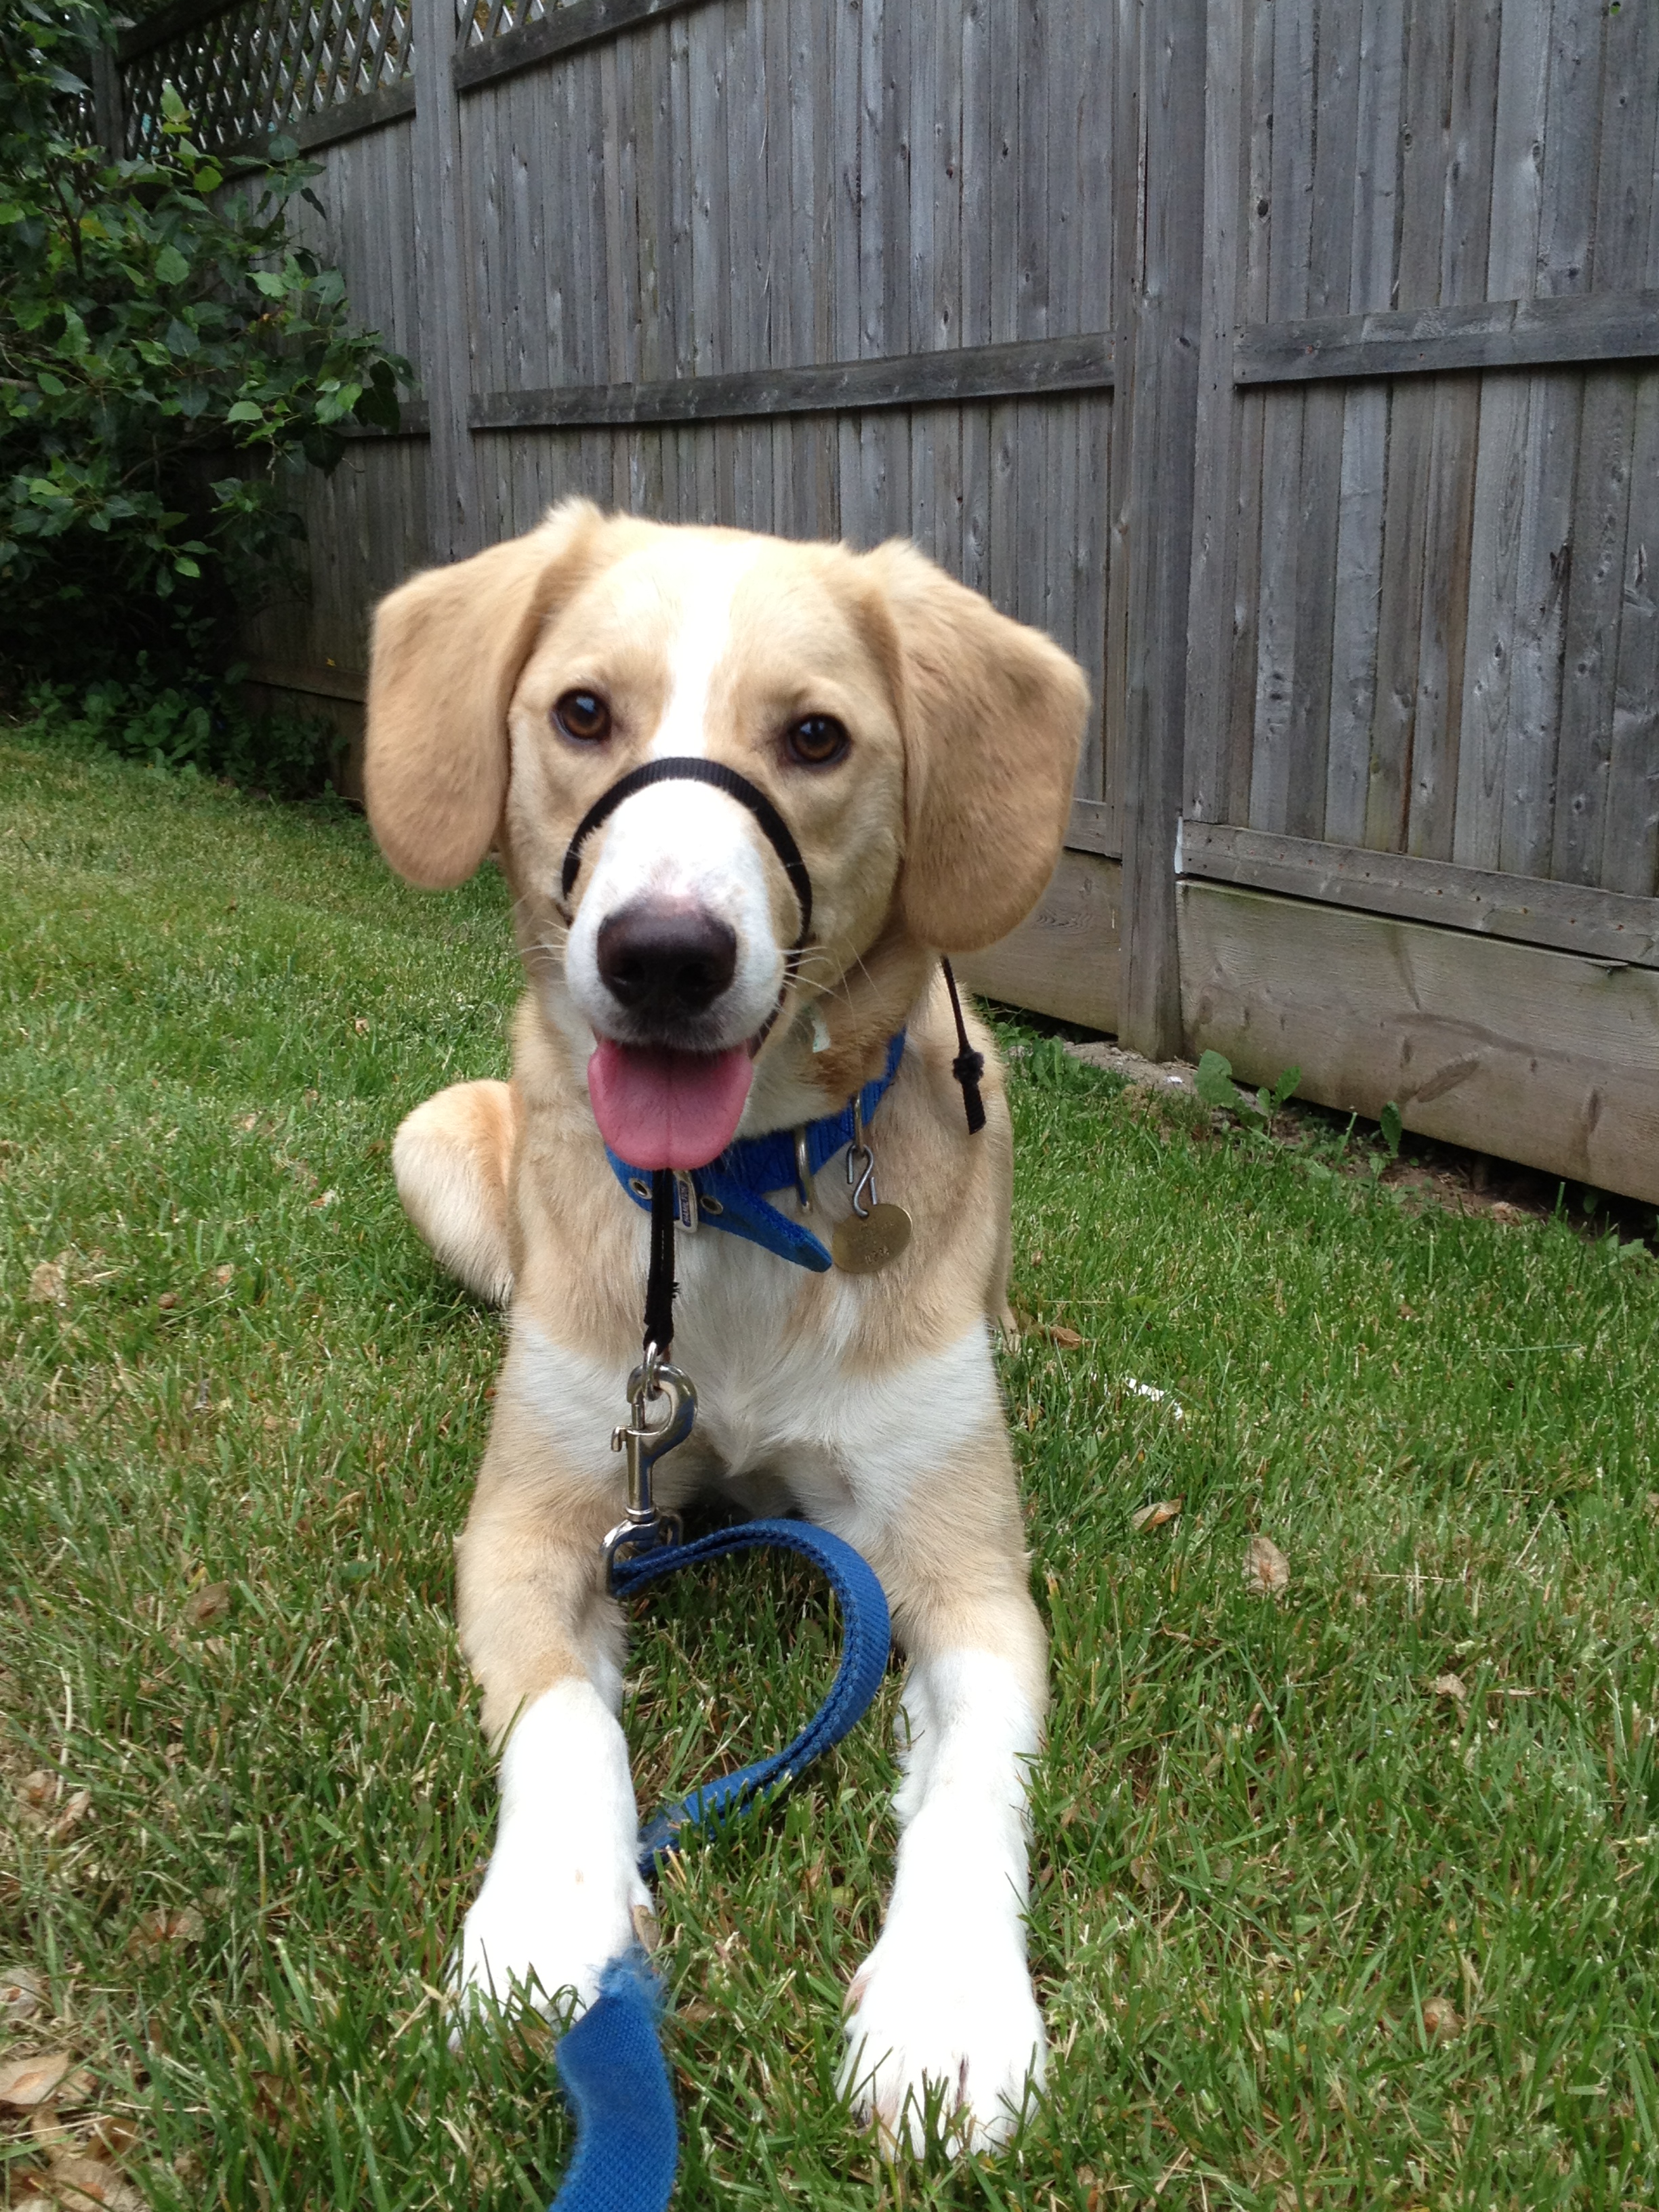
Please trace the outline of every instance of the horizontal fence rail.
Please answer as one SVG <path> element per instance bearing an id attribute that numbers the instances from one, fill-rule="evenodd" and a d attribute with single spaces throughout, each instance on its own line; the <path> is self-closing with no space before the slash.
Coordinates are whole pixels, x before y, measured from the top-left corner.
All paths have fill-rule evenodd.
<path id="1" fill-rule="evenodd" d="M 1045 341 L 1028 341 L 896 357 L 638 383 L 559 387 L 487 395 L 472 402 L 468 418 L 476 430 L 608 427 L 704 422 L 793 414 L 852 412 L 1113 388 L 1114 347 L 1111 337 L 1103 334 Z"/>
<path id="2" fill-rule="evenodd" d="M 1659 901 L 1562 883 L 1183 818 L 1180 825 L 1176 872 L 1185 878 L 1266 890 L 1571 951 L 1616 963 L 1659 967 Z"/>
<path id="3" fill-rule="evenodd" d="M 498 0 L 493 8 L 481 4 L 461 18 L 461 45 L 453 64 L 453 82 L 459 92 L 472 89 L 505 75 L 605 40 L 619 33 L 708 3 L 709 0 L 569 0 L 569 4 L 547 9 L 538 0 Z"/>
<path id="4" fill-rule="evenodd" d="M 1643 291 L 1490 301 L 1474 305 L 1304 319 L 1249 326 L 1238 331 L 1234 348 L 1233 382 L 1243 386 L 1312 380 L 1568 365 L 1659 356 L 1659 292 Z"/>

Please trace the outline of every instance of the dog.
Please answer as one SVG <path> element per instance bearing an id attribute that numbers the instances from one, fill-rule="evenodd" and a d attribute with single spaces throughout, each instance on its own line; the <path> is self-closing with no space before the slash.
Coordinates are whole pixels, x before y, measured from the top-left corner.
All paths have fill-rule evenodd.
<path id="1" fill-rule="evenodd" d="M 1020 1502 L 991 1351 L 1010 1270 L 1012 1133 L 1000 1066 L 979 1023 L 986 1126 L 969 1132 L 941 957 L 989 945 L 1034 908 L 1060 852 L 1089 691 L 1074 661 L 896 540 L 871 551 L 614 516 L 572 500 L 527 534 L 404 584 L 377 610 L 368 702 L 364 787 L 371 825 L 391 866 L 417 885 L 457 885 L 494 849 L 508 884 L 526 985 L 514 1026 L 511 1081 L 459 1083 L 408 1115 L 392 1149 L 402 1202 L 441 1264 L 511 1316 L 488 1445 L 457 1556 L 459 1636 L 501 1760 L 498 1835 L 459 1949 L 459 2000 L 586 2004 L 650 1905 L 635 1864 L 638 1817 L 619 1714 L 624 1639 L 601 1547 L 622 1507 L 623 1471 L 610 1443 L 639 1352 L 649 1225 L 642 1170 L 695 1170 L 756 1135 L 819 1123 L 897 1064 L 864 1130 L 879 1192 L 912 1218 L 909 1247 L 881 1273 L 814 1270 L 707 1220 L 679 1241 L 677 1363 L 696 1380 L 696 1429 L 656 1470 L 664 1504 L 711 1488 L 746 1512 L 798 1511 L 857 1547 L 882 1580 L 904 1658 L 896 1873 L 882 1934 L 850 1984 L 843 2090 L 861 2116 L 918 2143 L 930 2084 L 969 2143 L 1000 2142 L 1044 2079 L 1045 2036 L 1026 1961 L 1026 1769 L 1038 1752 L 1046 1695 L 1046 1635 L 1029 1589 Z M 770 1197 L 774 1214 L 830 1237 L 854 1204 L 838 1159 Z M 750 798 L 678 770 L 624 797 L 576 847 L 572 834 L 618 776 L 651 760 L 724 763 Z M 783 845 L 757 817 L 754 793 L 782 819 Z"/>

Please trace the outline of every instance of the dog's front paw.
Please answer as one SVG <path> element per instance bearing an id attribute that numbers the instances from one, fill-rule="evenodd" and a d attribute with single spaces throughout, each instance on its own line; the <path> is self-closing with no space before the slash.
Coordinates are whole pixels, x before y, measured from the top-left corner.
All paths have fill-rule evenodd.
<path id="1" fill-rule="evenodd" d="M 592 2004 L 605 1966 L 635 1942 L 651 1917 L 649 1893 L 631 1868 L 587 1880 L 498 1850 L 479 1896 L 467 1915 L 455 1977 L 455 1998 L 460 2013 L 478 2010 L 488 1997 L 502 2006 L 523 2004 L 550 2018 L 571 2011 L 573 2019 Z"/>
<path id="2" fill-rule="evenodd" d="M 928 2104 L 937 2106 L 965 2147 L 986 2148 L 1003 2142 L 1014 2127 L 1030 2094 L 1042 2091 L 1047 2039 L 1021 1948 L 1002 1929 L 976 1937 L 971 1931 L 908 1930 L 890 1923 L 855 1978 L 848 1996 L 848 2051 L 840 2085 L 861 2119 L 873 2118 L 885 2141 L 908 2139 L 914 2149 L 924 2148 Z"/>

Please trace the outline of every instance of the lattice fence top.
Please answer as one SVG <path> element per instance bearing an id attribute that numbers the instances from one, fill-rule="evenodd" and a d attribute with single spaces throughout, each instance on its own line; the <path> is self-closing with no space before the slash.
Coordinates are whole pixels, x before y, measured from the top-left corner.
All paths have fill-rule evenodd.
<path id="1" fill-rule="evenodd" d="M 459 47 L 479 46 L 556 14 L 561 4 L 569 4 L 569 0 L 456 0 L 457 40 Z"/>
<path id="2" fill-rule="evenodd" d="M 410 76 L 412 64 L 409 0 L 308 0 L 295 9 L 289 0 L 243 0 L 129 61 L 124 72 L 127 152 L 143 153 L 158 130 L 162 83 L 172 82 L 191 113 L 197 143 L 216 150 L 257 140 L 326 114 L 347 101 L 395 86 Z"/>

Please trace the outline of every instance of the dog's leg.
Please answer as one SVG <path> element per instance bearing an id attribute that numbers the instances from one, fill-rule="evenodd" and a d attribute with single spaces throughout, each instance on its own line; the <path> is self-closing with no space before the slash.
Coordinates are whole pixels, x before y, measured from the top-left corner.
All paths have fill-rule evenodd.
<path id="1" fill-rule="evenodd" d="M 466 1919 L 457 1977 L 464 2005 L 487 1993 L 504 2002 L 517 1996 L 550 2014 L 574 1996 L 578 2012 L 592 2002 L 604 1966 L 642 1933 L 651 1899 L 635 1869 L 638 1822 L 626 1741 L 619 1723 L 623 1635 L 619 1609 L 604 1593 L 600 1539 L 619 1510 L 615 1488 L 550 1466 L 547 1446 L 513 1402 L 513 1362 L 509 1358 L 496 1423 L 468 1523 L 458 1547 L 458 1609 L 462 1646 L 483 1692 L 483 1723 L 492 1741 L 504 1741 L 496 1843 L 483 1886 Z"/>
<path id="2" fill-rule="evenodd" d="M 844 2087 L 888 2135 L 921 2142 L 927 2083 L 937 2085 L 969 2141 L 993 2144 L 1008 2134 L 1031 2086 L 1043 2082 L 1045 2038 L 1027 1966 L 1024 1918 L 1028 1875 L 1025 1802 L 1028 1766 L 1038 1750 L 1046 1693 L 1046 1637 L 1029 1591 L 1011 1453 L 998 1416 L 969 1440 L 937 1439 L 900 1515 L 864 1511 L 846 1532 L 866 1549 L 890 1596 L 896 1636 L 909 1660 L 900 1731 L 903 1779 L 895 1802 L 902 1829 L 896 1876 L 883 1934 L 851 1985 Z"/>
<path id="3" fill-rule="evenodd" d="M 504 1306 L 511 1297 L 514 1277 L 508 1228 L 511 1167 L 519 1115 L 510 1085 L 499 1081 L 482 1080 L 452 1085 L 425 1102 L 405 1118 L 397 1132 L 392 1148 L 393 1173 L 404 1209 L 440 1263 L 481 1299 Z"/>

